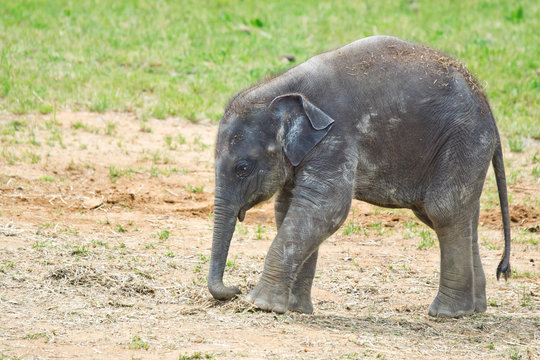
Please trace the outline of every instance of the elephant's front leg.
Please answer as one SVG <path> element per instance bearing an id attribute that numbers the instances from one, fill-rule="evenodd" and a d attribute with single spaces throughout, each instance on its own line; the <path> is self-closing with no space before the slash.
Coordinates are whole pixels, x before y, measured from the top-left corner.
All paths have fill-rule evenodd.
<path id="1" fill-rule="evenodd" d="M 347 216 L 351 201 L 351 190 L 336 191 L 331 195 L 326 196 L 321 199 L 321 191 L 314 192 L 313 196 L 305 194 L 294 197 L 276 237 L 271 246 L 265 261 L 264 271 L 258 284 L 246 298 L 260 309 L 282 313 L 291 310 L 309 313 L 313 310 L 311 302 L 311 286 L 315 271 L 318 247 L 329 236 L 339 228 Z"/>
<path id="2" fill-rule="evenodd" d="M 276 197 L 274 205 L 275 217 L 276 226 L 278 231 L 280 229 L 283 222 L 291 204 L 292 200 L 292 191 L 288 188 L 281 189 Z"/>
<path id="3" fill-rule="evenodd" d="M 315 274 L 318 255 L 318 250 L 316 250 L 305 262 L 298 273 L 294 282 L 289 298 L 289 310 L 310 315 L 313 311 L 313 306 L 311 296 L 311 292 L 313 281 Z"/>
<path id="4" fill-rule="evenodd" d="M 318 255 L 318 251 L 315 251 L 304 263 L 301 268 L 292 287 L 289 299 L 289 310 L 292 311 L 309 314 L 313 312 L 313 307 L 311 299 L 311 290 L 316 268 L 316 266 Z M 288 188 L 283 188 L 278 194 L 275 201 L 275 216 L 277 229 L 280 229 L 291 204 L 292 198 L 292 191 Z"/>

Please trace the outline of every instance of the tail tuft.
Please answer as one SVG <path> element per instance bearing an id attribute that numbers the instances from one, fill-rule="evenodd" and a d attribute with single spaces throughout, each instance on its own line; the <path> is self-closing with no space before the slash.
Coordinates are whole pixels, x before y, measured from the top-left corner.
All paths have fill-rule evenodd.
<path id="1" fill-rule="evenodd" d="M 497 274 L 496 272 L 497 280 L 499 280 L 502 272 L 503 275 L 506 282 L 511 275 L 511 269 L 510 264 L 507 258 L 503 258 L 499 264 L 497 268 Z"/>

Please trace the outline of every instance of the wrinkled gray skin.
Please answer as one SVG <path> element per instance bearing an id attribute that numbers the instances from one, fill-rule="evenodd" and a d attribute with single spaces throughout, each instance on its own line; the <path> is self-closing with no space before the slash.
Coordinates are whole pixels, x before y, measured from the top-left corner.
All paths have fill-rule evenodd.
<path id="1" fill-rule="evenodd" d="M 340 227 L 346 218 L 353 198 L 386 207 L 411 209 L 418 218 L 436 231 L 440 244 L 441 259 L 439 292 L 428 310 L 431 316 L 457 317 L 486 310 L 485 277 L 478 250 L 479 200 L 489 163 L 493 162 L 500 197 L 505 235 L 505 254 L 497 270 L 497 276 L 509 274 L 510 232 L 505 178 L 499 134 L 488 103 L 476 81 L 459 63 L 431 49 L 389 37 L 376 36 L 357 41 L 336 50 L 318 55 L 281 75 L 241 92 L 230 103 L 220 121 L 216 149 L 215 223 L 208 286 L 215 299 L 227 300 L 240 293 L 239 288 L 223 286 L 223 273 L 237 218 L 242 221 L 248 209 L 276 194 L 275 215 L 278 232 L 267 254 L 262 278 L 246 299 L 261 309 L 281 313 L 288 310 L 312 314 L 311 288 L 320 244 Z"/>

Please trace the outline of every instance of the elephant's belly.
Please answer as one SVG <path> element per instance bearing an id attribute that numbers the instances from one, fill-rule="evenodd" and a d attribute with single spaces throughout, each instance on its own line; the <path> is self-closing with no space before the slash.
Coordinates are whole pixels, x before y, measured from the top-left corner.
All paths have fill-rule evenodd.
<path id="1" fill-rule="evenodd" d="M 379 206 L 391 208 L 410 208 L 422 201 L 421 196 L 417 190 L 419 189 L 408 189 L 401 184 L 386 182 L 372 182 L 358 181 L 355 183 L 354 194 L 354 198 L 363 201 Z"/>

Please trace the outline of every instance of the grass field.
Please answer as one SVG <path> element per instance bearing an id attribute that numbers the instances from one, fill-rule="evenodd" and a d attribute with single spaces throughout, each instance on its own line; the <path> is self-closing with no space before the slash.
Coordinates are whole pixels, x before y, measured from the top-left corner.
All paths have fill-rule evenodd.
<path id="1" fill-rule="evenodd" d="M 11 113 L 52 112 L 55 107 L 59 110 L 75 110 L 136 112 L 140 118 L 177 116 L 192 120 L 209 119 L 217 121 L 228 98 L 257 79 L 299 63 L 318 53 L 370 35 L 387 34 L 430 45 L 463 61 L 478 77 L 484 85 L 503 133 L 511 137 L 525 135 L 540 136 L 539 107 L 540 2 L 534 0 L 511 2 L 505 0 L 453 2 L 449 1 L 311 1 L 204 1 L 187 0 L 179 1 L 66 1 L 0 1 L 0 110 Z"/>

